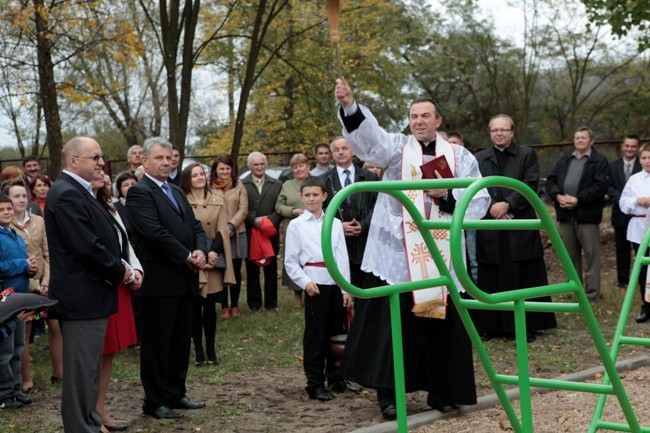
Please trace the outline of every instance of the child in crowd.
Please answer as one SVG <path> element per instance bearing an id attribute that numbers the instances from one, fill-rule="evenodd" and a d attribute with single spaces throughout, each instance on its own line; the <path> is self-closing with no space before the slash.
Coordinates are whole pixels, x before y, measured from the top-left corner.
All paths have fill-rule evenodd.
<path id="1" fill-rule="evenodd" d="M 650 226 L 650 143 L 646 143 L 640 147 L 638 155 L 642 168 L 641 171 L 631 176 L 626 183 L 619 200 L 619 206 L 622 212 L 632 217 L 627 229 L 627 240 L 631 242 L 636 254 L 643 255 L 644 251 L 639 251 L 640 244 L 646 232 Z M 637 323 L 647 322 L 650 318 L 650 294 L 646 293 L 647 285 L 647 266 L 643 266 L 638 279 L 642 301 L 641 312 L 635 319 Z M 645 254 L 649 254 L 647 250 Z"/>
<path id="2" fill-rule="evenodd" d="M 325 186 L 320 178 L 310 176 L 300 184 L 301 199 L 306 208 L 302 215 L 290 221 L 286 234 L 284 263 L 289 277 L 306 292 L 307 296 L 304 303 L 305 311 L 305 326 L 303 342 L 303 364 L 307 382 L 306 390 L 310 398 L 325 402 L 336 397 L 324 387 L 326 377 L 331 389 L 338 392 L 347 391 L 360 392 L 359 388 L 355 387 L 341 377 L 330 349 L 330 337 L 343 333 L 344 311 L 352 302 L 350 295 L 341 291 L 328 272 L 323 261 L 321 238 L 323 218 L 323 203 L 327 196 Z M 350 279 L 349 260 L 343 230 L 340 220 L 334 219 L 332 233 L 332 246 L 337 265 L 345 278 Z"/>
<path id="3" fill-rule="evenodd" d="M 3 279 L 2 290 L 12 286 L 16 293 L 28 293 L 29 275 L 34 275 L 37 270 L 35 257 L 29 257 L 23 240 L 10 227 L 14 214 L 12 201 L 5 195 L 0 194 L 0 273 Z M 21 393 L 21 357 L 24 346 L 25 332 L 25 322 L 21 320 L 16 323 L 15 331 L 0 343 L 0 408 L 18 408 L 32 402 Z"/>

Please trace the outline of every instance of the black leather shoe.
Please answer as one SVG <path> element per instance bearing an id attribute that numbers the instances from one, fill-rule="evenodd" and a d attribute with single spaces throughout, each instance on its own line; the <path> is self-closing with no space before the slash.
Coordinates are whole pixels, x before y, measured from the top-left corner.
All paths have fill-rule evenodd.
<path id="1" fill-rule="evenodd" d="M 647 311 L 642 311 L 635 319 L 636 322 L 639 323 L 644 323 L 650 320 L 650 313 L 646 312 Z"/>
<path id="2" fill-rule="evenodd" d="M 348 381 L 346 380 L 342 380 L 330 386 L 330 390 L 341 393 L 346 391 L 356 393 L 354 394 L 358 394 L 361 392 L 361 388 L 354 385 Z"/>
<path id="3" fill-rule="evenodd" d="M 389 405 L 382 409 L 381 412 L 382 417 L 387 420 L 395 420 L 397 417 L 396 405 L 390 404 Z"/>
<path id="4" fill-rule="evenodd" d="M 203 408 L 207 405 L 203 402 L 195 402 L 186 397 L 184 397 L 168 406 L 172 409 L 188 409 L 190 410 Z"/>
<path id="5" fill-rule="evenodd" d="M 130 425 L 127 423 L 120 423 L 122 424 L 108 425 L 104 425 L 105 428 L 109 431 L 123 431 L 128 429 Z"/>
<path id="6" fill-rule="evenodd" d="M 433 409 L 437 410 L 442 413 L 449 413 L 454 411 L 458 409 L 457 406 L 452 403 L 444 402 L 438 400 L 434 401 L 430 398 L 428 398 L 427 401 L 427 405 Z"/>
<path id="7" fill-rule="evenodd" d="M 20 393 L 14 397 L 15 400 L 23 405 L 28 405 L 32 403 L 32 400 L 24 395 Z"/>
<path id="8" fill-rule="evenodd" d="M 183 414 L 175 412 L 165 405 L 162 405 L 155 409 L 147 409 L 143 408 L 143 414 L 151 416 L 157 419 L 175 419 L 182 418 Z"/>
<path id="9" fill-rule="evenodd" d="M 307 387 L 306 390 L 308 394 L 310 399 L 325 402 L 335 399 L 335 397 L 333 394 L 322 387 L 317 387 L 313 388 Z"/>

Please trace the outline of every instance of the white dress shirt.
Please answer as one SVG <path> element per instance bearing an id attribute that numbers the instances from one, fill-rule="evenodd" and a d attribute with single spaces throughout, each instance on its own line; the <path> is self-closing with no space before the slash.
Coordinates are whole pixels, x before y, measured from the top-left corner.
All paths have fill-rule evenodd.
<path id="1" fill-rule="evenodd" d="M 304 290 L 310 281 L 324 285 L 336 285 L 326 267 L 310 266 L 304 266 L 308 263 L 318 263 L 324 261 L 321 244 L 321 236 L 324 213 L 318 218 L 306 209 L 302 215 L 290 221 L 286 231 L 284 264 L 288 275 L 292 281 Z M 334 256 L 339 269 L 346 280 L 350 282 L 350 271 L 348 254 L 342 227 L 340 220 L 334 218 L 331 239 Z"/>
<path id="2" fill-rule="evenodd" d="M 337 172 L 338 174 L 341 187 L 343 188 L 346 186 L 345 183 L 346 175 L 343 170 L 349 170 L 350 174 L 349 175 L 351 184 L 355 183 L 354 182 L 355 176 L 355 166 L 353 162 L 348 168 L 343 168 L 339 166 L 336 166 Z"/>
<path id="3" fill-rule="evenodd" d="M 629 177 L 624 187 L 619 200 L 619 206 L 622 212 L 632 216 L 627 229 L 627 240 L 635 243 L 640 244 L 645 232 L 648 228 L 650 209 L 640 205 L 636 201 L 638 197 L 650 197 L 650 173 L 643 170 Z"/>

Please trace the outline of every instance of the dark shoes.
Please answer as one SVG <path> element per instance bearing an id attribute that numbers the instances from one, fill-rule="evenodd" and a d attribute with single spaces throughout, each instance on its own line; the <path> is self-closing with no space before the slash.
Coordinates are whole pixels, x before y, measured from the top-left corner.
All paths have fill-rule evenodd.
<path id="1" fill-rule="evenodd" d="M 646 312 L 647 311 L 642 311 L 635 319 L 636 322 L 639 323 L 644 323 L 650 320 L 650 313 Z"/>
<path id="2" fill-rule="evenodd" d="M 143 408 L 143 414 L 151 416 L 157 419 L 175 419 L 182 418 L 183 414 L 175 412 L 165 405 L 162 405 L 155 409 Z"/>
<path id="3" fill-rule="evenodd" d="M 104 425 L 105 429 L 109 431 L 122 431 L 126 430 L 131 426 L 127 423 L 121 423 L 123 424 L 108 425 Z"/>
<path id="4" fill-rule="evenodd" d="M 13 397 L 7 397 L 1 400 L 0 401 L 0 409 L 4 410 L 5 409 L 18 409 L 23 407 L 24 405 L 18 401 Z"/>
<path id="5" fill-rule="evenodd" d="M 348 381 L 346 380 L 342 380 L 330 386 L 330 390 L 336 392 L 341 393 L 346 391 L 356 393 L 354 394 L 358 394 L 361 392 L 361 388 L 354 385 Z"/>
<path id="6" fill-rule="evenodd" d="M 204 408 L 207 405 L 203 402 L 195 402 L 186 397 L 184 397 L 176 402 L 169 405 L 170 409 L 186 409 L 191 410 Z"/>
<path id="7" fill-rule="evenodd" d="M 443 414 L 452 412 L 458 409 L 458 407 L 452 403 L 446 402 L 447 401 L 434 400 L 431 395 L 427 399 L 427 405 L 433 409 L 437 410 Z"/>
<path id="8" fill-rule="evenodd" d="M 333 394 L 322 387 L 307 387 L 306 390 L 308 394 L 310 399 L 325 402 L 335 399 L 334 393 Z"/>
<path id="9" fill-rule="evenodd" d="M 19 395 L 14 396 L 14 400 L 18 402 L 23 405 L 28 405 L 32 403 L 32 400 L 21 393 L 17 394 Z"/>
<path id="10" fill-rule="evenodd" d="M 396 407 L 394 404 L 389 404 L 381 410 L 381 414 L 384 419 L 389 420 L 394 420 L 397 418 L 397 414 Z"/>

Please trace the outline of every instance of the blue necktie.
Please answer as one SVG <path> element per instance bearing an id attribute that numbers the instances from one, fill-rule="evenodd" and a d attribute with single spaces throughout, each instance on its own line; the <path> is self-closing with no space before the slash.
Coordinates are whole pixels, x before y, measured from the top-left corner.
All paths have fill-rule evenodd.
<path id="1" fill-rule="evenodd" d="M 173 204 L 176 209 L 176 210 L 180 212 L 180 209 L 178 204 L 172 193 L 170 186 L 166 183 L 166 182 L 162 184 L 162 188 L 167 196 Z"/>

